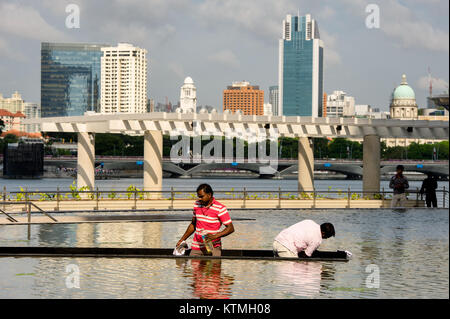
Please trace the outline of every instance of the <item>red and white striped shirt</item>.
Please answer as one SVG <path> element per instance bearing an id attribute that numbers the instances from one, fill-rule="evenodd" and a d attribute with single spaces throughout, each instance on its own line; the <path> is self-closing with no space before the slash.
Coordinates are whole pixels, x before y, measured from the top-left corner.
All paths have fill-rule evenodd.
<path id="1" fill-rule="evenodd" d="M 202 205 L 200 201 L 196 201 L 194 207 L 194 211 L 193 213 L 195 218 L 196 228 L 192 244 L 192 250 L 202 250 L 205 246 L 202 237 L 202 232 L 205 231 L 206 233 L 215 234 L 219 232 L 222 225 L 229 225 L 232 221 L 226 207 L 222 204 L 217 201 L 213 198 L 212 205 L 208 208 Z M 219 238 L 213 241 L 214 247 L 221 247 L 221 239 Z"/>

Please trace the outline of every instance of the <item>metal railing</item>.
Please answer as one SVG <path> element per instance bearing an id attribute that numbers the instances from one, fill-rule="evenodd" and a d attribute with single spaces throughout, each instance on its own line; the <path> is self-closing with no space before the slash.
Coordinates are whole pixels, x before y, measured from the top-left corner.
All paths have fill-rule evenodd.
<path id="1" fill-rule="evenodd" d="M 0 209 L 0 213 L 1 213 L 7 216 L 7 219 L 11 222 L 15 223 L 19 222 L 18 220 L 14 218 L 9 214 L 4 211 L 6 205 L 25 205 L 26 215 L 27 213 L 27 223 L 31 223 L 32 211 L 32 207 L 33 207 L 39 212 L 46 216 L 54 222 L 58 222 L 58 220 L 50 215 L 50 214 L 43 210 L 34 203 L 30 201 L 24 201 L 26 202 L 18 201 L 20 202 L 8 201 L 2 201 L 1 200 L 0 205 L 3 205 L 3 209 L 4 210 Z"/>
<path id="2" fill-rule="evenodd" d="M 171 188 L 170 190 L 156 191 L 146 191 L 135 188 L 120 191 L 114 190 L 101 190 L 97 189 L 93 191 L 89 190 L 70 190 L 62 191 L 58 188 L 56 191 L 34 192 L 26 190 L 8 192 L 5 187 L 1 195 L 3 200 L 0 204 L 3 209 L 0 213 L 5 213 L 5 205 L 18 204 L 24 204 L 23 211 L 27 210 L 27 205 L 31 205 L 40 211 L 44 213 L 35 203 L 51 201 L 56 203 L 55 211 L 59 211 L 61 203 L 67 201 L 95 201 L 97 210 L 98 210 L 100 201 L 126 200 L 134 202 L 133 209 L 137 209 L 137 202 L 147 200 L 167 200 L 171 202 L 171 206 L 173 209 L 175 200 L 196 200 L 197 196 L 194 191 Z M 322 200 L 347 200 L 347 207 L 351 208 L 351 202 L 361 200 L 380 200 L 383 202 L 392 198 L 392 191 L 383 189 L 378 192 L 374 191 L 366 192 L 349 188 L 344 190 L 339 189 L 335 190 L 312 190 L 308 191 L 288 190 L 283 190 L 280 188 L 274 191 L 262 190 L 247 190 L 247 188 L 237 190 L 233 189 L 229 190 L 216 190 L 214 194 L 217 200 L 242 200 L 245 208 L 248 200 L 278 200 L 280 208 L 282 200 L 312 200 L 314 208 L 316 202 Z M 449 200 L 448 191 L 445 187 L 436 191 L 440 206 L 444 208 L 449 207 Z M 409 200 L 415 200 L 418 207 L 423 197 L 418 188 L 407 190 L 406 194 Z"/>

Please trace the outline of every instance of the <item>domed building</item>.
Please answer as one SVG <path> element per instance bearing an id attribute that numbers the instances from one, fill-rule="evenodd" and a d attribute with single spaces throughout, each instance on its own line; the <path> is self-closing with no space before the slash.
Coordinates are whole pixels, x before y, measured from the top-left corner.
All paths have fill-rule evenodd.
<path id="1" fill-rule="evenodd" d="M 407 80 L 406 75 L 403 75 L 401 84 L 393 91 L 390 107 L 390 114 L 392 119 L 418 119 L 418 106 L 416 102 L 416 98 L 414 90 L 409 86 Z"/>
<path id="2" fill-rule="evenodd" d="M 195 87 L 193 79 L 191 77 L 187 77 L 184 82 L 183 86 L 181 87 L 180 100 L 180 109 L 181 109 L 183 113 L 194 113 L 196 112 L 197 104 L 196 87 Z"/>

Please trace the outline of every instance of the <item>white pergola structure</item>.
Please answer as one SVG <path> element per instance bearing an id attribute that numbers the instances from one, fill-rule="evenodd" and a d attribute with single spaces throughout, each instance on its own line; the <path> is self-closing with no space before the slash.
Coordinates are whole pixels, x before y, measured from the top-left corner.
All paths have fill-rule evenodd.
<path id="1" fill-rule="evenodd" d="M 169 135 L 177 131 L 187 136 L 205 135 L 210 136 L 222 136 L 234 132 L 242 138 L 242 132 L 252 132 L 253 138 L 263 132 L 266 137 L 274 134 L 280 137 L 288 137 L 299 138 L 298 163 L 298 183 L 299 191 L 312 191 L 314 187 L 314 163 L 313 146 L 310 138 L 364 138 L 363 179 L 363 191 L 368 192 L 380 192 L 380 138 L 432 139 L 441 140 L 448 139 L 449 133 L 448 122 L 440 121 L 394 120 L 295 117 L 275 116 L 247 116 L 227 113 L 219 114 L 214 112 L 201 114 L 191 113 L 157 113 L 135 114 L 95 114 L 82 116 L 33 119 L 24 120 L 24 124 L 40 124 L 42 132 L 67 132 L 78 133 L 78 170 L 77 181 L 78 187 L 87 186 L 93 190 L 95 185 L 95 133 L 115 133 L 144 135 L 144 191 L 162 191 L 162 164 L 163 134 Z"/>

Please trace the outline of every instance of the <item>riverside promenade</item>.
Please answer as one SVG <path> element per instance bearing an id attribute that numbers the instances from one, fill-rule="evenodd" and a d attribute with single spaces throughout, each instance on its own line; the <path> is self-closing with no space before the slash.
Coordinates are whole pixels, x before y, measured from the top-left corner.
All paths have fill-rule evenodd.
<path id="1" fill-rule="evenodd" d="M 40 193 L 34 192 L 19 192 L 3 193 L 0 203 L 0 225 L 71 223 L 148 222 L 159 221 L 166 221 L 159 215 L 164 212 L 190 211 L 196 198 L 194 193 L 172 191 L 158 192 L 148 192 L 137 190 L 123 191 L 60 191 Z M 231 210 L 272 210 L 315 209 L 375 209 L 390 208 L 391 202 L 391 193 L 382 191 L 377 194 L 351 191 L 333 191 L 292 192 L 280 190 L 274 192 L 260 191 L 219 191 L 216 195 L 219 200 Z M 425 204 L 417 189 L 409 192 L 408 200 L 403 208 L 424 208 Z M 448 191 L 444 189 L 438 191 L 438 195 L 443 197 L 443 206 L 447 206 Z M 179 221 L 176 219 L 167 221 Z"/>

